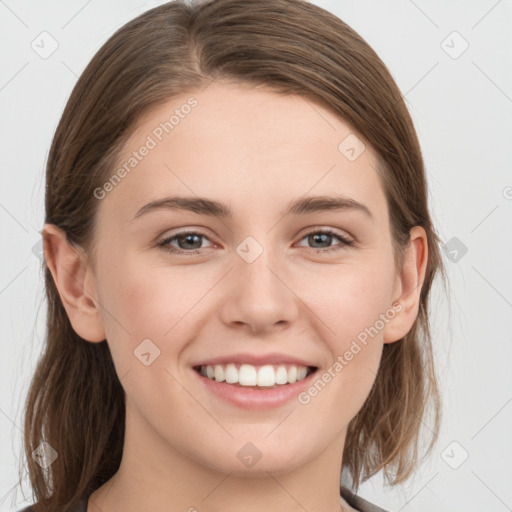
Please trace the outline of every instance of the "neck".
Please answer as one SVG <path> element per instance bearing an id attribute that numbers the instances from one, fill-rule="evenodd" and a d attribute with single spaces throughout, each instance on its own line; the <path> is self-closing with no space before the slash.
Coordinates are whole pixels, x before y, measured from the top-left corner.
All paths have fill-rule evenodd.
<path id="1" fill-rule="evenodd" d="M 118 472 L 90 496 L 87 512 L 110 512 L 116 510 L 127 512 L 146 510 L 157 512 L 181 511 L 194 512 L 212 511 L 235 512 L 242 510 L 249 512 L 263 511 L 270 512 L 327 512 L 347 512 L 352 510 L 340 497 L 340 480 L 341 462 L 345 433 L 343 432 L 316 457 L 304 464 L 286 471 L 258 470 L 258 463 L 249 471 L 219 471 L 187 456 L 185 448 L 171 446 L 149 427 L 145 421 L 127 409 L 126 426 L 123 455 Z"/>

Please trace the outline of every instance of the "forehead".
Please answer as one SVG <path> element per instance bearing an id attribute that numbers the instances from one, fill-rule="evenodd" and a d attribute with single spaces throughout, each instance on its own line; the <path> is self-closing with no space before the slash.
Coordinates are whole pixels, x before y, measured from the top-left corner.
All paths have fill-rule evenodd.
<path id="1" fill-rule="evenodd" d="M 242 215 L 254 213 L 255 207 L 263 206 L 270 215 L 273 206 L 280 207 L 299 196 L 331 193 L 342 194 L 369 205 L 376 214 L 386 214 L 385 198 L 377 172 L 377 161 L 372 149 L 348 123 L 318 103 L 300 96 L 278 93 L 267 88 L 240 84 L 214 82 L 205 89 L 177 96 L 147 112 L 139 121 L 118 159 L 116 169 L 124 167 L 123 177 L 100 207 L 114 210 L 125 218 L 132 217 L 144 203 L 170 195 L 198 196 L 229 200 L 232 210 Z"/>

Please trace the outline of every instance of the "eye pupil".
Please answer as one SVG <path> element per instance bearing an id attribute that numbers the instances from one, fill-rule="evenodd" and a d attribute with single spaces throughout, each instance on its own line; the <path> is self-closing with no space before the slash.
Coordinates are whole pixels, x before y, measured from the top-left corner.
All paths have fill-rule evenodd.
<path id="1" fill-rule="evenodd" d="M 332 237 L 332 235 L 325 233 L 318 233 L 310 235 L 310 239 L 312 239 L 314 244 L 315 243 L 324 243 L 328 242 L 330 237 Z"/>
<path id="2" fill-rule="evenodd" d="M 180 236 L 177 240 L 180 247 L 181 248 L 189 249 L 192 248 L 200 248 L 201 244 L 201 239 L 200 235 L 194 234 L 189 234 L 191 233 Z M 196 239 L 196 243 L 199 242 L 197 247 L 182 247 L 182 242 L 184 239 L 186 244 L 194 244 L 194 238 Z"/>

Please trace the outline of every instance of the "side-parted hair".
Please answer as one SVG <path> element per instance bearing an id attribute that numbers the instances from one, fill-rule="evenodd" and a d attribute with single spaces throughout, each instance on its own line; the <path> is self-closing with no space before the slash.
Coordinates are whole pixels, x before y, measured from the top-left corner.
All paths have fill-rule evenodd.
<path id="1" fill-rule="evenodd" d="M 378 173 L 386 196 L 397 271 L 401 268 L 403 251 L 409 241 L 410 228 L 417 226 L 425 228 L 428 244 L 428 262 L 421 292 L 418 316 L 410 332 L 403 339 L 384 345 L 380 367 L 369 396 L 349 425 L 343 455 L 343 470 L 351 476 L 353 488 L 382 469 L 389 483 L 396 484 L 408 478 L 418 464 L 420 453 L 429 454 L 438 436 L 441 414 L 440 399 L 433 359 L 429 312 L 429 295 L 434 278 L 439 272 L 446 281 L 439 238 L 431 222 L 424 165 L 416 132 L 402 96 L 385 64 L 364 40 L 344 22 L 328 11 L 302 0 L 220 0 L 195 3 L 179 0 L 154 7 L 118 29 L 98 51 L 78 80 L 65 107 L 50 148 L 46 171 L 45 222 L 61 227 L 70 244 L 92 253 L 98 200 L 93 192 L 111 177 L 121 151 L 141 116 L 175 96 L 204 88 L 215 79 L 271 87 L 277 94 L 298 95 L 324 106 L 349 123 L 360 138 L 370 145 L 378 156 Z M 86 497 L 117 473 L 122 457 L 125 423 L 125 394 L 115 370 L 107 342 L 89 343 L 73 330 L 48 267 L 43 262 L 47 303 L 47 325 L 44 349 L 31 382 L 25 407 L 24 445 L 36 511 L 62 511 Z M 59 454 L 46 470 L 34 460 L 31 453 L 45 441 Z M 428 412 L 429 442 L 423 448 L 420 433 Z"/>

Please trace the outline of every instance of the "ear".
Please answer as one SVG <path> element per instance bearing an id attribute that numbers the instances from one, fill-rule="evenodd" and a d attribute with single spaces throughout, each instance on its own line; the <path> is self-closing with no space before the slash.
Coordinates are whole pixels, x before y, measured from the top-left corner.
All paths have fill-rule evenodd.
<path id="1" fill-rule="evenodd" d="M 384 343 L 390 343 L 402 339 L 411 329 L 418 315 L 420 298 L 421 291 L 425 275 L 428 258 L 428 246 L 427 237 L 424 229 L 420 226 L 416 226 L 411 229 L 409 243 L 404 252 L 403 264 L 401 272 L 397 277 L 395 287 L 395 294 L 396 298 L 393 302 L 396 314 L 386 325 L 383 332 L 383 339 Z"/>
<path id="2" fill-rule="evenodd" d="M 83 249 L 72 245 L 67 241 L 65 233 L 59 228 L 52 224 L 45 223 L 42 234 L 43 238 L 43 247 L 46 263 L 52 275 L 63 305 L 74 331 L 85 340 L 93 342 L 101 342 L 106 338 L 97 300 L 96 287 L 93 273 Z"/>

